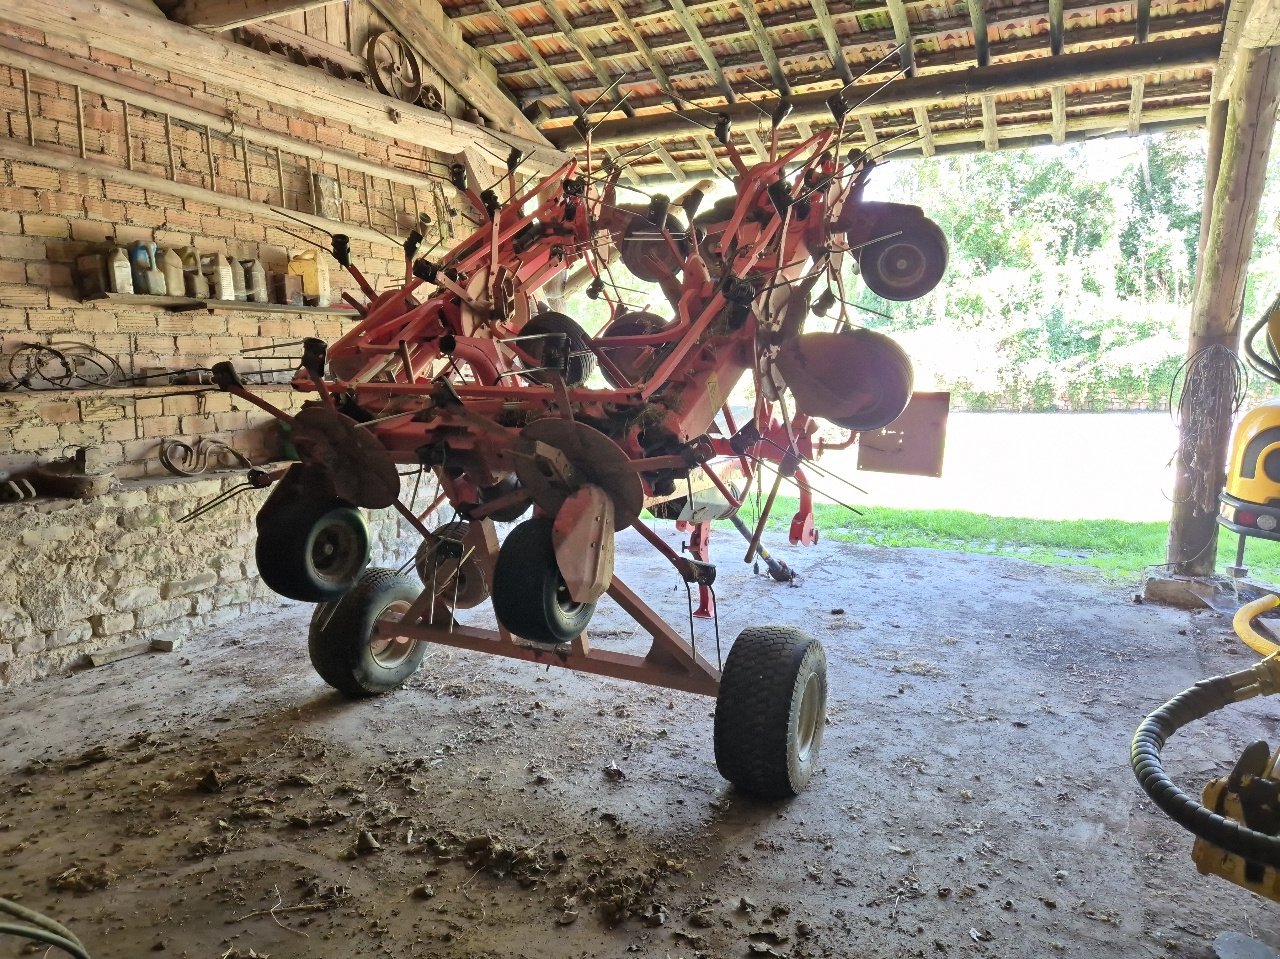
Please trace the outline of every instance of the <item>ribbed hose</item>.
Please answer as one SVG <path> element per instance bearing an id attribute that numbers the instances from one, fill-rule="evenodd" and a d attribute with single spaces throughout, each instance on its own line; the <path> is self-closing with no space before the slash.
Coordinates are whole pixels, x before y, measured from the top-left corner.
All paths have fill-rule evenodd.
<path id="1" fill-rule="evenodd" d="M 1131 746 L 1131 765 L 1142 788 L 1161 810 L 1186 829 L 1215 846 L 1251 861 L 1280 869 L 1280 838 L 1261 833 L 1214 813 L 1178 788 L 1165 772 L 1161 762 L 1161 751 L 1169 737 L 1178 730 L 1236 701 L 1236 682 L 1232 676 L 1206 679 L 1179 694 L 1145 719 L 1136 732 Z"/>

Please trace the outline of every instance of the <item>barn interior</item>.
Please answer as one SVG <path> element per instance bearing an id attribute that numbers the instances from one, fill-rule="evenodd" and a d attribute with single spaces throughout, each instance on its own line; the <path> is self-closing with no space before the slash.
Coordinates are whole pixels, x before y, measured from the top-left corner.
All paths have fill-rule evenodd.
<path id="1" fill-rule="evenodd" d="M 1280 98 L 1280 3 L 1275 0 L 954 0 L 577 0 L 547 4 L 513 0 L 58 0 L 0 10 L 0 512 L 0 558 L 1 902 L 38 913 L 0 919 L 0 954 L 352 956 L 1273 956 L 1280 947 L 1280 822 L 1219 804 L 1233 837 L 1191 859 L 1192 836 L 1169 811 L 1233 768 L 1261 790 L 1280 788 L 1248 744 L 1277 734 L 1275 710 L 1254 701 L 1176 737 L 1163 768 L 1129 745 L 1144 716 L 1206 676 L 1238 676 L 1220 707 L 1279 685 L 1265 640 L 1221 615 L 1213 548 L 1235 409 L 1211 384 L 1239 352 L 1246 271 Z M 875 389 L 903 393 L 887 420 L 842 376 L 822 381 L 821 352 L 854 366 L 875 346 L 807 316 L 833 260 L 857 258 L 863 279 L 905 299 L 945 279 L 946 244 L 923 210 L 861 201 L 860 185 L 876 163 L 1157 133 L 1203 127 L 1210 143 L 1195 304 L 1186 326 L 1200 402 L 1183 410 L 1167 562 L 1134 588 L 1014 560 L 828 543 L 801 517 L 786 536 L 727 525 L 743 492 L 709 469 L 718 455 L 767 492 L 822 450 L 787 424 L 824 417 L 856 437 L 925 438 L 916 472 L 937 471 L 947 399 L 870 372 Z M 629 272 L 670 300 L 674 321 L 631 318 L 632 348 L 540 319 L 626 296 Z M 682 327 L 768 358 L 734 365 L 727 345 L 676 355 L 662 336 Z M 737 423 L 719 381 L 731 373 L 756 387 Z M 668 441 L 625 447 L 664 417 L 684 417 Z M 373 323 L 399 311 L 416 324 L 373 343 Z M 304 523 L 297 508 L 318 481 L 328 506 Z M 457 307 L 463 319 L 428 337 L 424 320 Z M 657 370 L 699 398 L 662 400 Z M 787 291 L 747 284 L 768 262 Z M 358 645 L 323 648 L 342 627 Z M 801 237 L 818 220 L 839 237 Z"/>

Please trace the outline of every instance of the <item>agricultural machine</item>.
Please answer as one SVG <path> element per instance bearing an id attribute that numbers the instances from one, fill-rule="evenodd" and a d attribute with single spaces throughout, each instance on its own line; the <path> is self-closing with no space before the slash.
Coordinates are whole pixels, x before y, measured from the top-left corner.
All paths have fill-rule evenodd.
<path id="1" fill-rule="evenodd" d="M 707 550 L 712 519 L 733 518 L 749 540 L 747 561 L 767 556 L 760 539 L 782 477 L 794 478 L 803 493 L 792 542 L 816 540 L 805 470 L 830 443 L 818 434 L 819 419 L 842 429 L 836 446 L 895 421 L 912 397 L 912 365 L 892 340 L 850 324 L 841 261 L 856 256 L 863 282 L 886 299 L 909 300 L 932 290 L 946 270 L 947 240 L 917 206 L 866 201 L 862 193 L 876 159 L 857 149 L 841 155 L 842 122 L 782 152 L 775 122 L 769 158 L 749 164 L 722 135 L 734 171 L 734 195 L 705 207 L 706 181 L 675 200 L 655 194 L 638 206 L 620 200 L 619 163 L 596 169 L 572 159 L 523 192 L 517 186 L 518 152 L 495 188 L 477 191 L 459 165 L 449 175 L 483 223 L 439 260 L 418 255 L 418 236 L 406 243 L 406 283 L 377 293 L 351 262 L 344 236 L 334 237 L 333 253 L 365 293 L 357 325 L 333 344 L 308 339 L 293 386 L 316 397 L 292 417 L 248 389 L 230 362 L 214 367 L 217 385 L 287 422 L 300 461 L 279 474 L 256 474 L 254 483 L 274 486 L 258 515 L 258 567 L 266 583 L 283 596 L 317 604 L 308 636 L 311 660 L 323 680 L 352 697 L 384 693 L 406 681 L 431 642 L 716 697 L 714 744 L 718 768 L 739 789 L 762 798 L 796 795 L 815 767 L 825 721 L 826 663 L 822 645 L 791 626 L 749 627 L 714 664 L 614 573 L 614 539 L 620 529 L 638 532 L 701 600 L 698 614 L 713 618 L 715 569 Z M 388 569 L 367 569 L 371 541 L 360 509 L 394 509 L 422 540 L 415 551 L 416 578 Z M 537 297 L 549 282 L 575 268 L 590 279 L 586 294 L 609 303 L 609 321 L 594 336 Z M 607 595 L 653 639 L 646 655 L 599 648 L 588 630 L 598 600 Z M 430 470 L 457 519 L 433 530 L 401 499 L 401 468 Z M 657 285 L 671 313 L 624 306 L 615 272 Z M 685 553 L 676 552 L 641 519 L 643 512 L 684 522 L 691 535 Z M 735 514 L 752 484 L 773 483 L 762 515 L 751 530 Z M 755 385 L 750 415 L 735 419 L 727 400 L 744 376 Z M 497 629 L 466 625 L 458 614 L 491 599 Z M 822 331 L 805 331 L 807 318 L 839 307 L 839 319 Z M 768 558 L 775 579 L 789 578 L 787 566 Z M 494 524 L 519 521 L 500 541 Z"/>

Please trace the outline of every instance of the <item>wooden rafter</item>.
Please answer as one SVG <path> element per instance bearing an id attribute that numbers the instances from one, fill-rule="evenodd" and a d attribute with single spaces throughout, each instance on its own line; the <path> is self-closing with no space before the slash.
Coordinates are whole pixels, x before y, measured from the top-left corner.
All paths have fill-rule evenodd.
<path id="1" fill-rule="evenodd" d="M 765 27 L 755 6 L 755 0 L 739 0 L 743 17 L 757 45 L 777 89 L 783 95 L 789 95 L 791 91 L 790 84 L 769 38 Z"/>
<path id="2" fill-rule="evenodd" d="M 974 54 L 978 67 L 984 67 L 990 64 L 990 56 L 988 33 L 988 23 L 983 0 L 967 0 L 966 5 L 974 38 Z"/>
<path id="3" fill-rule="evenodd" d="M 1113 136 L 1128 136 L 1124 116 L 1105 115 L 1074 118 L 1067 136 L 1067 142 Z M 1040 119 L 1023 123 L 1002 123 L 1000 138 L 1002 148 L 1016 148 L 1051 143 L 1049 127 Z M 982 129 L 958 127 L 950 130 L 934 132 L 935 155 L 985 149 Z M 1149 111 L 1143 128 L 1153 131 L 1203 125 L 1205 105 L 1195 109 L 1173 108 Z M 922 154 L 921 144 L 916 143 L 894 152 L 895 157 Z M 699 176 L 704 166 L 686 159 L 684 164 L 690 174 Z M 641 177 L 654 174 L 651 167 L 639 170 Z"/>
<path id="4" fill-rule="evenodd" d="M 1132 40 L 1132 24 L 1120 23 L 1073 30 L 1066 37 L 1067 50 L 1074 48 L 1090 49 L 1100 45 Z M 1152 33 L 1162 38 L 1179 36 L 1189 30 L 1212 28 L 1220 21 L 1220 12 L 1213 9 L 1157 19 Z M 965 47 L 931 53 L 918 53 L 915 58 L 918 72 L 927 72 L 963 67 L 974 61 L 974 50 Z M 1040 54 L 1046 42 L 1042 36 L 1021 36 L 991 45 L 991 56 L 1006 59 L 1028 53 Z M 814 56 L 825 53 L 825 45 L 819 40 L 790 45 L 778 55 L 785 62 L 808 65 Z M 707 77 L 709 72 L 701 57 L 669 65 L 664 69 L 670 79 L 686 81 Z M 752 49 L 717 58 L 722 68 L 765 69 L 763 57 Z M 878 60 L 887 44 L 895 42 L 893 31 L 884 31 L 882 40 L 857 49 L 862 56 Z M 537 74 L 526 60 L 507 66 L 499 66 L 499 73 L 504 79 Z M 565 79 L 566 85 L 574 91 L 588 95 L 601 88 L 595 79 Z M 551 96 L 555 92 L 545 84 L 522 86 L 521 95 L 526 97 Z M 627 44 L 624 52 L 606 54 L 602 48 L 595 48 L 596 55 L 605 63 L 616 57 L 635 56 L 634 45 Z M 703 90 L 686 90 L 685 97 L 694 99 L 719 96 L 714 86 L 709 85 Z M 791 78 L 795 84 L 832 79 L 823 66 L 821 73 Z M 654 78 L 648 70 L 628 71 L 628 82 L 640 83 Z M 640 96 L 631 98 L 638 109 L 666 99 Z M 560 55 L 559 62 L 566 64 L 579 62 L 575 54 Z M 557 63 L 556 56 L 549 56 L 548 63 Z M 924 34 L 912 34 L 917 41 Z M 852 43 L 847 49 L 856 50 Z"/>
<path id="5" fill-rule="evenodd" d="M 335 2 L 335 0 L 185 0 L 174 10 L 173 19 L 190 26 L 210 31 L 223 31 L 277 17 L 301 12 Z"/>
<path id="6" fill-rule="evenodd" d="M 574 95 L 559 77 L 555 71 L 544 59 L 532 41 L 524 33 L 518 24 L 497 0 L 485 0 L 492 11 L 518 40 L 526 55 L 538 66 L 546 80 L 560 96 L 575 115 L 581 115 L 581 107 Z"/>
<path id="7" fill-rule="evenodd" d="M 1216 60 L 1218 42 L 1215 36 L 1197 36 L 1132 47 L 1094 50 L 1035 60 L 999 63 L 980 70 L 923 75 L 899 80 L 877 94 L 875 100 L 853 111 L 854 115 L 929 106 L 949 100 L 962 100 L 985 95 L 1002 95 L 1049 87 L 1056 83 L 1087 83 L 1121 76 L 1207 66 Z M 655 115 L 604 123 L 595 131 L 599 142 L 637 142 L 653 137 L 673 136 L 683 131 L 683 120 L 668 116 Z M 826 91 L 795 95 L 793 120 L 822 119 L 829 117 Z M 723 108 L 734 120 L 745 123 L 756 118 L 755 108 L 742 102 Z M 879 82 L 857 84 L 849 93 L 850 102 L 857 102 L 879 87 Z M 572 145 L 567 133 L 558 127 L 547 132 L 552 142 Z"/>
<path id="8" fill-rule="evenodd" d="M 887 0 L 888 8 L 894 31 L 896 41 L 901 49 L 900 58 L 901 66 L 907 77 L 916 76 L 916 65 L 911 30 L 903 0 Z"/>
<path id="9" fill-rule="evenodd" d="M 879 142 L 879 138 L 874 123 L 870 115 L 864 114 L 858 117 L 858 120 L 864 140 L 864 145 L 871 146 Z"/>
<path id="10" fill-rule="evenodd" d="M 687 176 L 684 170 L 675 160 L 667 148 L 658 143 L 654 151 L 673 178 L 678 181 L 683 181 L 687 180 Z"/>
<path id="11" fill-rule="evenodd" d="M 618 0 L 604 0 L 616 18 L 618 24 L 627 35 L 649 67 L 653 77 L 662 89 L 669 94 L 675 92 L 673 84 L 645 39 Z"/>
<path id="12" fill-rule="evenodd" d="M 613 79 L 586 42 L 569 24 L 565 16 L 559 9 L 556 3 L 552 2 L 545 5 L 544 9 L 562 31 L 562 38 L 576 50 L 600 83 L 603 89 L 608 89 L 613 83 Z M 627 116 L 635 116 L 635 110 L 631 104 L 622 100 L 620 110 Z M 621 101 L 621 94 L 616 94 L 615 101 Z"/>
<path id="13" fill-rule="evenodd" d="M 916 106 L 913 111 L 916 124 L 916 134 L 919 138 L 921 152 L 927 157 L 933 155 L 935 151 L 934 138 L 927 108 L 923 106 Z"/>
<path id="14" fill-rule="evenodd" d="M 1062 54 L 1064 50 L 1064 0 L 1049 0 L 1049 35 L 1051 55 L 1057 56 Z"/>
<path id="15" fill-rule="evenodd" d="M 996 104 L 994 96 L 988 95 L 982 98 L 983 128 L 983 138 L 984 148 L 989 151 L 993 151 L 999 148 L 998 120 L 996 113 Z"/>
<path id="16" fill-rule="evenodd" d="M 1131 79 L 1130 90 L 1130 101 L 1128 115 L 1128 131 L 1131 136 L 1137 134 L 1141 127 L 1144 91 L 1145 91 L 1145 78 L 1140 75 Z"/>
<path id="17" fill-rule="evenodd" d="M 827 0 L 812 0 L 812 8 L 822 37 L 835 70 L 843 83 L 848 84 L 854 79 L 848 64 Z"/>
<path id="18" fill-rule="evenodd" d="M 1053 143 L 1058 144 L 1065 143 L 1067 131 L 1066 102 L 1066 90 L 1064 85 L 1058 84 L 1051 88 L 1052 133 Z"/>
<path id="19" fill-rule="evenodd" d="M 684 0 L 670 0 L 671 10 L 677 21 L 685 30 L 690 41 L 712 75 L 728 103 L 736 102 L 737 98 L 736 94 L 726 77 L 723 69 L 714 51 L 706 40 L 695 17 Z"/>

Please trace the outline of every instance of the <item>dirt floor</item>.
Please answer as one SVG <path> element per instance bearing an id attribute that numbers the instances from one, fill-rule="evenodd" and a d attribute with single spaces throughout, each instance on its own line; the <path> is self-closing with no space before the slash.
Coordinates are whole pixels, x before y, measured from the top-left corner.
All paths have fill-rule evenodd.
<path id="1" fill-rule="evenodd" d="M 733 562 L 742 545 L 719 534 L 723 645 L 749 624 L 801 624 L 827 645 L 832 698 L 820 769 L 807 793 L 789 804 L 761 805 L 736 795 L 717 775 L 711 750 L 711 700 L 435 648 L 409 687 L 377 700 L 346 702 L 313 676 L 304 646 L 308 609 L 297 607 L 208 634 L 176 653 L 138 658 L 0 694 L 0 890 L 73 926 L 96 959 L 157 954 L 178 957 L 752 957 L 1208 957 L 1219 932 L 1238 930 L 1280 947 L 1280 907 L 1193 871 L 1187 837 L 1144 801 L 1127 766 L 1129 738 L 1144 712 L 1198 679 L 1250 662 L 1217 613 L 1195 615 L 1133 603 L 1132 591 L 1080 573 L 996 558 L 832 545 L 780 552 L 806 574 L 798 589 L 776 584 Z M 1174 777 L 1195 787 L 1230 764 L 1247 740 L 1279 735 L 1274 705 L 1253 703 L 1172 743 Z M 684 590 L 639 541 L 623 537 L 620 573 L 677 623 L 688 621 Z M 596 642 L 640 649 L 629 622 L 611 605 L 593 623 Z M 715 649 L 711 625 L 699 622 L 700 649 Z M 0 940 L 0 955 L 19 955 L 16 940 Z"/>

